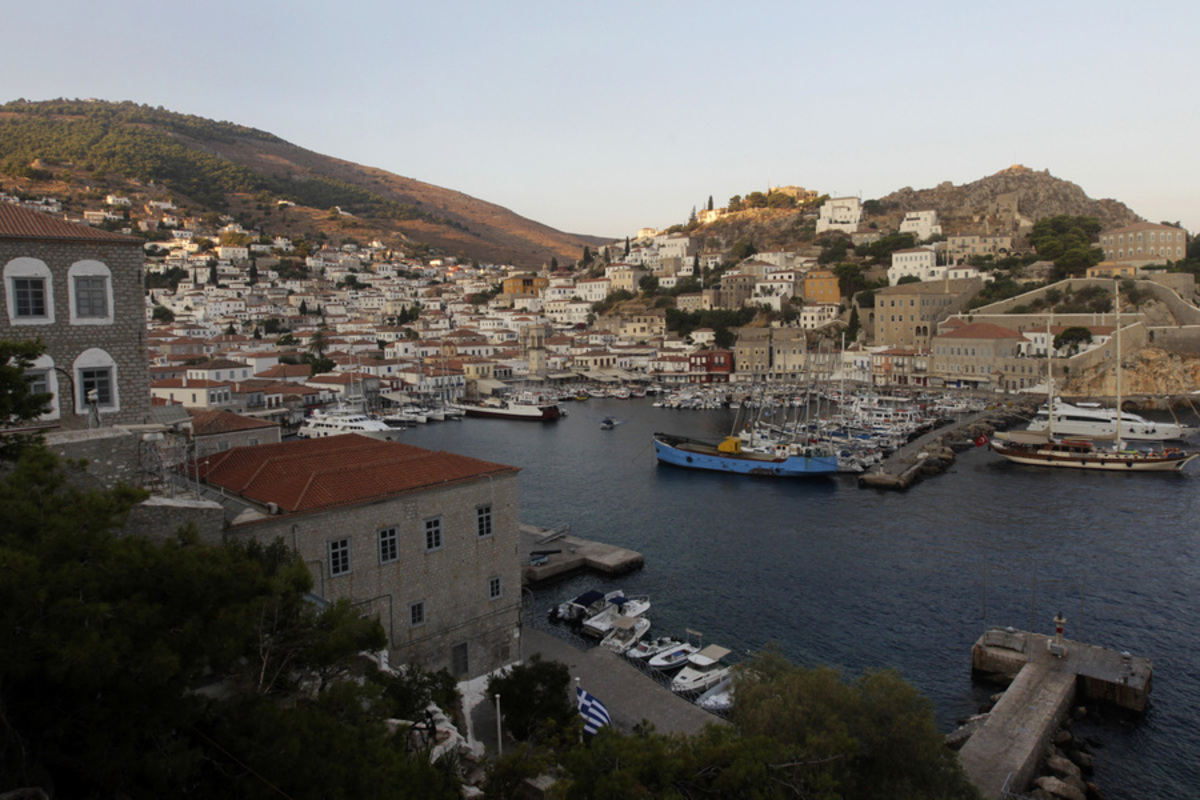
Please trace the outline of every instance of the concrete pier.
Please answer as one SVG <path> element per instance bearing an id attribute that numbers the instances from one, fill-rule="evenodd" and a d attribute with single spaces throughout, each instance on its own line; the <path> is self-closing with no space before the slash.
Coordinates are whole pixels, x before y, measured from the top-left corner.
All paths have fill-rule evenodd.
<path id="1" fill-rule="evenodd" d="M 645 564 L 642 554 L 632 550 L 572 536 L 563 529 L 548 529 L 521 523 L 521 536 L 522 583 L 527 586 L 554 579 L 562 578 L 583 570 L 591 570 L 607 575 L 622 575 L 640 568 Z"/>
<path id="2" fill-rule="evenodd" d="M 1105 648 L 1048 636 L 1009 629 L 994 628 L 985 632 L 972 649 L 972 670 L 988 675 L 1016 676 L 983 725 L 970 738 L 959 752 L 960 761 L 972 781 L 989 800 L 1002 798 L 1005 786 L 1011 791 L 1022 792 L 1032 780 L 1049 744 L 1078 696 L 1107 701 L 1137 711 L 1144 710 L 1151 684 L 1153 662 Z"/>
<path id="3" fill-rule="evenodd" d="M 955 462 L 955 446 L 972 446 L 971 441 L 980 433 L 989 434 L 998 428 L 1006 428 L 1015 422 L 1028 419 L 1033 410 L 1026 398 L 1022 403 L 1003 408 L 995 408 L 968 415 L 921 435 L 898 449 L 877 468 L 858 476 L 858 487 L 904 491 L 924 476 L 943 472 Z"/>

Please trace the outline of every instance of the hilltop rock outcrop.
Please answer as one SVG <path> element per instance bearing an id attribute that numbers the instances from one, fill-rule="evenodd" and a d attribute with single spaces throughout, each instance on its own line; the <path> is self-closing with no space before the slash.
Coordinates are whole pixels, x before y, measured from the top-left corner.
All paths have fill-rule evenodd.
<path id="1" fill-rule="evenodd" d="M 947 233 L 985 223 L 998 235 L 1029 225 L 1040 218 L 1061 215 L 1097 217 L 1105 229 L 1137 222 L 1140 217 L 1121 202 L 1111 199 L 1093 200 L 1078 185 L 1052 176 L 1048 170 L 1036 171 L 1017 165 L 970 183 L 956 186 L 946 181 L 933 188 L 918 190 L 906 187 L 879 199 L 884 206 L 899 212 L 936 209 Z"/>

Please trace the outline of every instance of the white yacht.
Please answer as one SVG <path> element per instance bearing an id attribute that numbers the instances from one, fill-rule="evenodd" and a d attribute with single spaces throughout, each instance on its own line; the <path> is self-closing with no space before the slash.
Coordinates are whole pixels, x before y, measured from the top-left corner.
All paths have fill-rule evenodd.
<path id="1" fill-rule="evenodd" d="M 1095 403 L 1083 403 L 1071 404 L 1056 398 L 1053 402 L 1054 416 L 1051 426 L 1050 409 L 1042 405 L 1027 429 L 1036 432 L 1044 432 L 1052 429 L 1056 436 L 1107 439 L 1118 439 L 1117 422 L 1118 409 L 1103 407 Z M 1128 442 L 1136 441 L 1155 442 L 1184 440 L 1197 432 L 1197 428 L 1172 422 L 1158 422 L 1127 411 L 1121 411 L 1119 439 Z"/>
<path id="2" fill-rule="evenodd" d="M 342 407 L 336 407 L 328 410 L 315 410 L 312 415 L 306 418 L 297 433 L 299 438 L 318 438 L 353 433 L 381 440 L 396 441 L 399 437 L 399 430 L 388 425 L 382 421 L 369 417 L 363 412 Z"/>

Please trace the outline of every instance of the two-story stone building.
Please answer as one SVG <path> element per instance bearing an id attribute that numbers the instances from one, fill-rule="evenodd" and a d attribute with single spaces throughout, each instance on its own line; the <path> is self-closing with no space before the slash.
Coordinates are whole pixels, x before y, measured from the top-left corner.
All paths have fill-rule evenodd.
<path id="1" fill-rule="evenodd" d="M 61 220 L 45 213 L 0 203 L 0 262 L 4 311 L 0 318 L 0 338 L 15 340 L 41 339 L 47 349 L 31 371 L 35 390 L 49 392 L 53 397 L 43 420 L 68 428 L 83 428 L 89 424 L 138 423 L 149 423 L 150 401 L 142 278 L 142 240 Z"/>
<path id="2" fill-rule="evenodd" d="M 198 479 L 221 491 L 228 510 L 237 513 L 228 535 L 270 543 L 279 538 L 297 552 L 312 574 L 314 594 L 326 600 L 349 599 L 367 615 L 377 615 L 387 633 L 393 662 L 416 664 L 432 672 L 444 668 L 459 678 L 474 678 L 512 662 L 519 654 L 521 623 L 518 469 L 463 456 L 350 435 L 237 448 L 207 456 L 198 463 Z"/>

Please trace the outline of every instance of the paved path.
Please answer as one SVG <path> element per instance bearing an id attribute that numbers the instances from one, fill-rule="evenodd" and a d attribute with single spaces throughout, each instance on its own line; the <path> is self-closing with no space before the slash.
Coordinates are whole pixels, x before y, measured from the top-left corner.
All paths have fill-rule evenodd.
<path id="1" fill-rule="evenodd" d="M 584 651 L 546 632 L 524 627 L 522 631 L 522 659 L 525 663 L 535 654 L 540 654 L 541 659 L 566 664 L 573 679 L 579 678 L 579 685 L 605 705 L 617 729 L 627 733 L 644 720 L 650 722 L 658 733 L 697 734 L 708 724 L 727 724 L 724 720 L 677 696 L 618 655 L 598 647 Z M 496 734 L 496 720 L 494 703 L 482 702 L 472 710 L 472 727 L 478 740 L 491 752 L 495 752 Z"/>

